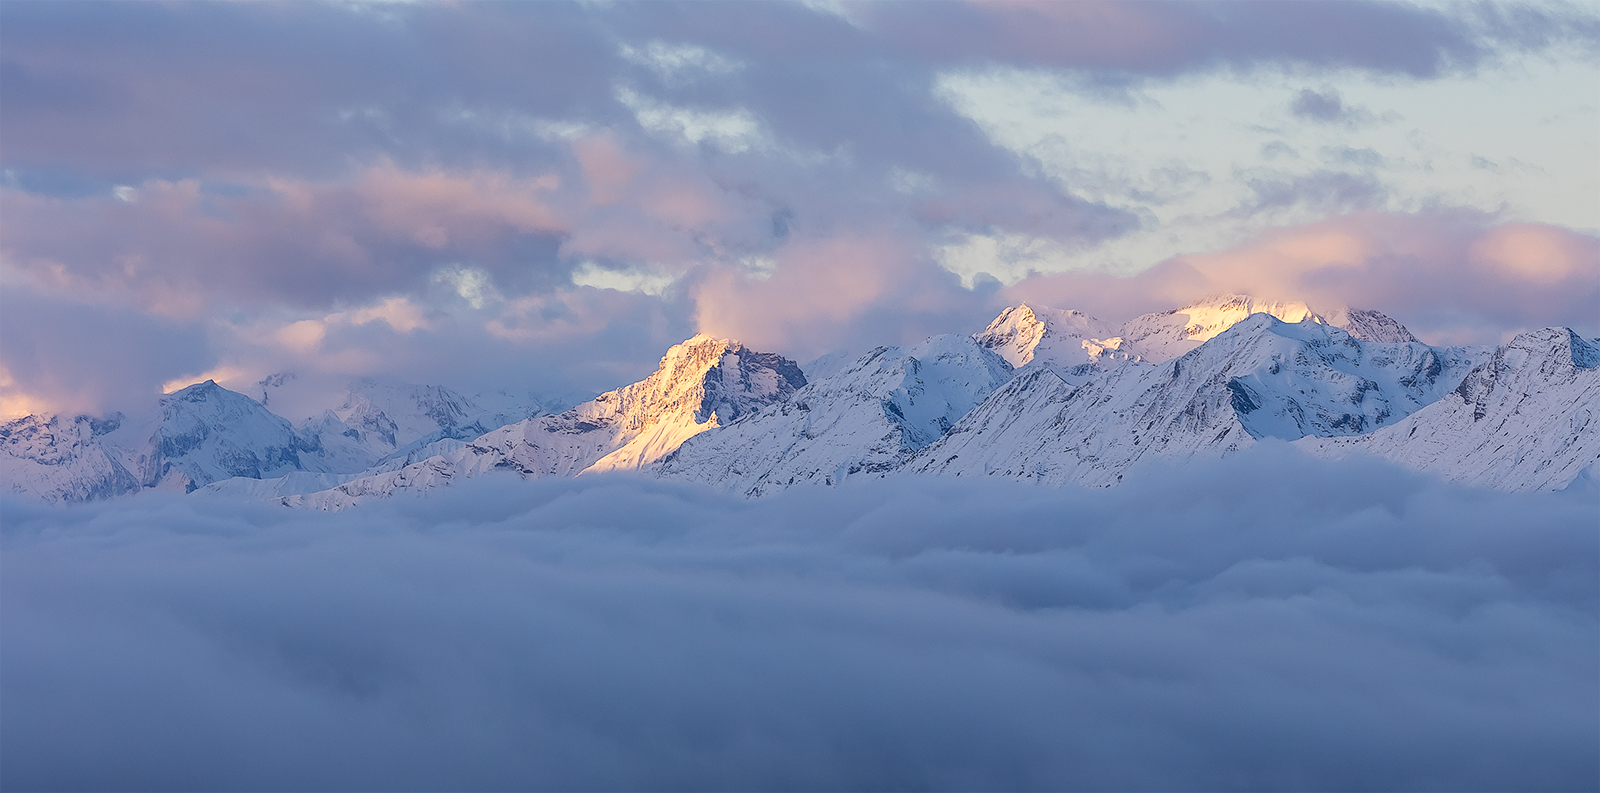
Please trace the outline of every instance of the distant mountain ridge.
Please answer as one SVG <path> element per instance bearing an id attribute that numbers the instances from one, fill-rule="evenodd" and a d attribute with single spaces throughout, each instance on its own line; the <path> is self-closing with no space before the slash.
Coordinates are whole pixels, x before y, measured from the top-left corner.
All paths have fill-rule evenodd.
<path id="1" fill-rule="evenodd" d="M 444 387 L 359 379 L 297 427 L 271 410 L 295 384 L 287 372 L 261 381 L 259 401 L 207 381 L 164 397 L 158 419 L 140 427 L 122 417 L 26 417 L 0 426 L 0 472 L 9 491 L 55 502 L 107 498 L 156 487 L 328 510 L 444 486 L 462 478 L 503 470 L 526 478 L 624 471 L 756 497 L 799 486 L 831 486 L 858 477 L 915 476 L 1001 477 L 1048 484 L 1114 485 L 1141 461 L 1215 459 L 1270 438 L 1291 441 L 1312 455 L 1335 458 L 1366 453 L 1455 481 L 1506 490 L 1561 488 L 1594 468 L 1600 457 L 1600 344 L 1561 327 L 1531 331 L 1499 347 L 1432 347 L 1382 312 L 1339 308 L 1318 314 L 1305 304 L 1224 295 L 1113 325 L 1078 311 L 1026 305 L 1010 306 L 977 334 L 936 336 L 920 344 L 817 359 L 814 378 L 780 355 L 700 334 L 670 348 L 647 378 L 551 416 L 532 398 L 507 394 L 466 396 Z"/>
<path id="2" fill-rule="evenodd" d="M 153 418 L 140 424 L 118 414 L 108 417 L 26 417 L 0 425 L 0 472 L 8 491 L 51 501 L 82 501 L 132 493 L 147 488 L 217 492 L 262 492 L 275 486 L 216 487 L 229 481 L 280 482 L 290 477 L 301 486 L 321 489 L 349 476 L 420 455 L 426 457 L 508 423 L 541 412 L 538 404 L 500 395 L 493 410 L 482 410 L 476 401 L 445 388 L 362 379 L 349 384 L 337 407 L 296 426 L 267 408 L 263 401 L 224 388 L 209 379 L 160 398 Z M 282 372 L 258 383 L 263 400 L 294 377 Z"/>
<path id="3" fill-rule="evenodd" d="M 1054 367 L 1059 373 L 1087 364 L 1137 361 L 1158 364 L 1184 354 L 1254 314 L 1267 314 L 1287 323 L 1309 322 L 1342 328 L 1359 341 L 1386 343 L 1417 343 L 1417 339 L 1401 324 L 1378 311 L 1339 308 L 1325 317 L 1299 301 L 1261 301 L 1246 295 L 1226 294 L 1212 296 L 1176 309 L 1142 315 L 1116 327 L 1079 311 L 1021 305 L 1005 309 L 989 326 L 974 336 L 981 344 L 995 350 L 1016 368 L 1032 364 Z"/>

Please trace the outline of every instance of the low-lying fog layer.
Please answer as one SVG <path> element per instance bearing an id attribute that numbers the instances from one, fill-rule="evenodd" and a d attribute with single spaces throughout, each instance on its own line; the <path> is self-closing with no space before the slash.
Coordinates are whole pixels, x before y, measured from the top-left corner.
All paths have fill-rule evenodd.
<path id="1" fill-rule="evenodd" d="M 9 789 L 449 788 L 802 789 L 1595 789 L 1600 758 L 1600 557 L 1595 486 L 1522 496 L 1459 489 L 1372 463 L 1325 464 L 1272 444 L 1219 464 L 1147 470 L 1115 490 L 1049 489 L 986 482 L 908 479 L 786 493 L 753 503 L 627 478 L 525 481 L 496 477 L 333 515 L 160 494 L 67 509 L 4 501 L 0 622 L 0 784 Z"/>

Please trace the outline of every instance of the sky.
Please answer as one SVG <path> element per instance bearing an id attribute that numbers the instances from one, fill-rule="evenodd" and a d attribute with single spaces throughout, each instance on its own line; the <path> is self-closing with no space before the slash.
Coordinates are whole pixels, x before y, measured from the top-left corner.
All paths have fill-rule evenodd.
<path id="1" fill-rule="evenodd" d="M 1218 3 L 923 4 L 783 3 L 52 3 L 20 1 L 0 7 L 0 402 L 3 414 L 123 410 L 207 377 L 239 390 L 279 370 L 334 383 L 356 376 L 555 394 L 601 392 L 645 375 L 668 345 L 702 331 L 796 358 L 981 329 L 1002 307 L 1026 300 L 1120 321 L 1223 291 L 1387 311 L 1432 343 L 1497 343 L 1524 329 L 1565 324 L 1593 336 L 1600 289 L 1600 18 L 1588 4 Z"/>
<path id="2" fill-rule="evenodd" d="M 530 480 L 490 475 L 430 494 L 333 514 L 152 491 L 127 500 L 64 506 L 0 499 L 0 784 L 15 790 L 877 790 L 1594 790 L 1600 755 L 1600 585 L 1593 481 L 1558 493 L 1507 494 L 1449 485 L 1373 461 L 1316 462 L 1285 444 L 1264 444 L 1217 463 L 1136 469 L 1118 489 L 1044 488 L 1009 482 L 899 478 L 793 490 L 755 502 L 623 475 Z"/>

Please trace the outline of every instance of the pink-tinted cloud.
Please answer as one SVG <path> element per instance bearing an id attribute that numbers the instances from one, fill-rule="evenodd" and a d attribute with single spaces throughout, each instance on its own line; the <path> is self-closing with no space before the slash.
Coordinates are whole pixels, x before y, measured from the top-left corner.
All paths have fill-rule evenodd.
<path id="1" fill-rule="evenodd" d="M 937 267 L 908 237 L 880 231 L 793 241 L 775 254 L 776 270 L 767 278 L 724 269 L 708 273 L 693 288 L 697 324 L 702 333 L 738 338 L 755 347 L 780 351 L 803 360 L 842 346 L 852 347 L 915 342 L 935 333 L 963 331 L 987 312 L 983 298 L 960 287 L 957 277 Z"/>
<path id="2" fill-rule="evenodd" d="M 605 133 L 583 137 L 573 142 L 572 149 L 581 166 L 583 175 L 588 188 L 590 203 L 595 206 L 604 206 L 621 202 L 625 197 L 627 189 L 645 165 L 641 159 L 626 152 L 613 134 Z"/>
<path id="3" fill-rule="evenodd" d="M 1509 333 L 1535 326 L 1564 324 L 1592 334 L 1600 330 L 1595 310 L 1600 304 L 1600 239 L 1564 228 L 1536 223 L 1495 223 L 1482 215 L 1462 213 L 1395 214 L 1359 213 L 1323 222 L 1274 231 L 1232 250 L 1175 257 L 1129 279 L 1099 274 L 1036 275 L 1007 289 L 1007 297 L 1063 307 L 1079 307 L 1112 319 L 1175 306 L 1217 292 L 1243 292 L 1266 298 L 1304 300 L 1316 306 L 1378 309 L 1395 316 L 1426 340 L 1447 343 L 1496 343 Z"/>
<path id="4" fill-rule="evenodd" d="M 649 266 L 680 274 L 701 262 L 762 248 L 767 244 L 770 205 L 719 184 L 701 169 L 639 151 L 630 151 L 612 132 L 606 131 L 579 138 L 572 143 L 573 158 L 579 163 L 585 193 L 569 213 L 573 219 L 561 242 L 560 257 L 572 261 L 587 259 Z"/>

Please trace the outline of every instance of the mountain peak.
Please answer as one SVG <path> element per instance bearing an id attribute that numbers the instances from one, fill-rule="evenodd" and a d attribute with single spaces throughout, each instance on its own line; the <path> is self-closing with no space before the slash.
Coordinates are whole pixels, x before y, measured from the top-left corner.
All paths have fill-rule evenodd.
<path id="1" fill-rule="evenodd" d="M 138 473 L 144 487 L 168 486 L 190 491 L 211 482 L 235 476 L 258 478 L 316 467 L 300 453 L 314 451 L 286 420 L 268 411 L 263 405 L 247 396 L 221 387 L 209 379 L 181 390 L 161 399 L 161 421 L 138 459 Z"/>
<path id="2" fill-rule="evenodd" d="M 1591 369 L 1600 366 L 1600 344 L 1583 338 L 1569 328 L 1566 331 L 1568 337 L 1566 341 L 1574 364 L 1578 369 Z"/>
<path id="3" fill-rule="evenodd" d="M 1024 366 L 1037 359 L 1050 364 L 1070 366 L 1089 362 L 1097 358 L 1104 349 L 1117 347 L 1104 341 L 1116 336 L 1114 328 L 1089 315 L 1079 311 L 1021 304 L 1005 309 L 982 331 L 972 336 L 978 344 L 998 354 L 1014 367 Z"/>
<path id="4" fill-rule="evenodd" d="M 702 332 L 697 333 L 675 346 L 674 347 L 687 345 L 692 346 L 708 343 L 729 343 L 738 344 L 737 340 L 733 340 L 725 337 L 718 337 Z"/>
<path id="5" fill-rule="evenodd" d="M 1419 341 L 1406 327 L 1392 318 L 1376 310 L 1342 308 L 1329 311 L 1326 316 L 1330 324 L 1343 328 L 1353 336 L 1362 341 L 1382 343 L 1414 343 Z"/>
<path id="6" fill-rule="evenodd" d="M 695 424 L 705 424 L 715 418 L 718 424 L 726 424 L 771 401 L 784 399 L 807 382 L 796 363 L 776 354 L 753 351 L 738 341 L 698 334 L 670 348 L 662 358 L 657 370 L 642 381 L 602 394 L 595 402 L 610 403 L 619 414 L 627 414 L 629 423 L 648 426 L 667 417 L 691 418 Z"/>
<path id="7" fill-rule="evenodd" d="M 221 393 L 231 394 L 235 393 L 221 387 L 212 378 L 207 380 L 184 387 L 167 395 L 161 400 L 163 404 L 174 400 L 190 402 L 200 402 L 215 398 Z"/>
<path id="8" fill-rule="evenodd" d="M 1593 377 L 1592 370 L 1600 365 L 1600 349 L 1568 328 L 1550 327 L 1519 334 L 1466 376 L 1454 392 L 1466 403 L 1480 405 L 1477 415 L 1483 415 L 1482 405 L 1495 391 L 1505 389 L 1531 391 L 1538 384 L 1570 381 L 1577 377 Z"/>
<path id="9" fill-rule="evenodd" d="M 1453 392 L 1386 428 L 1349 438 L 1308 441 L 1303 446 L 1316 454 L 1338 458 L 1353 450 L 1367 451 L 1409 467 L 1470 484 L 1508 490 L 1559 489 L 1571 482 L 1600 459 L 1600 423 L 1592 420 L 1600 401 L 1600 349 L 1567 328 L 1551 327 L 1519 334 L 1470 371 Z"/>
<path id="10" fill-rule="evenodd" d="M 1317 316 L 1305 302 L 1292 300 L 1286 301 L 1269 301 L 1244 293 L 1229 292 L 1211 294 L 1180 307 L 1175 311 L 1182 312 L 1192 309 L 1213 309 L 1221 311 L 1243 311 L 1246 315 L 1256 313 L 1268 313 L 1288 321 L 1301 321 L 1282 314 L 1297 314 L 1303 319 Z"/>

